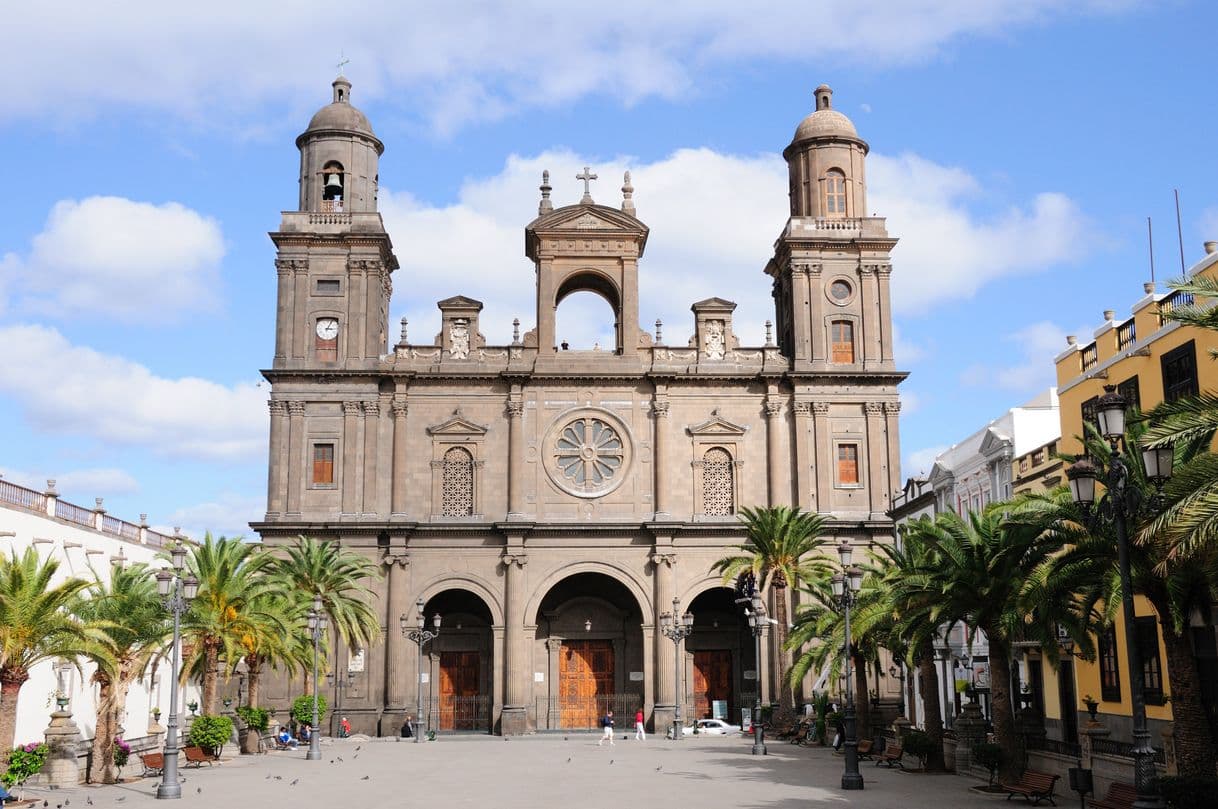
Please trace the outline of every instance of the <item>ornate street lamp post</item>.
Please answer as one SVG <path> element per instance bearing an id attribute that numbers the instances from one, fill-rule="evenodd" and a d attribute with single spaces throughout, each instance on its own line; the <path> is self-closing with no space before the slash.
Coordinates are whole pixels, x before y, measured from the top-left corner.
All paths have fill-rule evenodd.
<path id="1" fill-rule="evenodd" d="M 306 760 L 320 760 L 321 756 L 319 740 L 320 731 L 319 726 L 319 706 L 318 699 L 320 688 L 318 680 L 318 659 L 320 642 L 328 626 L 328 618 L 324 610 L 320 595 L 315 595 L 312 607 L 308 615 L 308 627 L 312 635 L 313 649 L 313 672 L 312 685 L 313 689 L 312 712 L 312 718 L 309 749 L 306 754 Z"/>
<path id="2" fill-rule="evenodd" d="M 857 741 L 855 719 L 855 708 L 852 693 L 850 612 L 862 583 L 863 572 L 852 564 L 852 549 L 848 542 L 843 541 L 838 548 L 839 558 L 843 572 L 835 574 L 832 579 L 833 595 L 844 611 L 845 629 L 844 649 L 845 663 L 845 705 L 843 718 L 845 729 L 845 769 L 840 786 L 845 790 L 860 790 L 864 788 L 864 782 L 858 767 Z"/>
<path id="3" fill-rule="evenodd" d="M 173 615 L 172 664 L 170 683 L 170 711 L 167 722 L 163 759 L 162 780 L 157 789 L 156 798 L 161 799 L 180 799 L 181 788 L 178 778 L 178 675 L 180 664 L 181 616 L 189 609 L 190 603 L 197 595 L 199 582 L 195 577 L 185 570 L 186 548 L 180 543 L 176 543 L 170 550 L 172 570 L 164 569 L 156 574 L 157 590 L 164 608 Z"/>
<path id="4" fill-rule="evenodd" d="M 1137 798 L 1133 805 L 1137 809 L 1161 809 L 1164 804 L 1158 789 L 1154 759 L 1146 717 L 1143 665 L 1137 641 L 1129 553 L 1128 522 L 1141 516 L 1146 505 L 1152 513 L 1156 504 L 1143 502 L 1141 489 L 1130 480 L 1131 472 L 1126 456 L 1129 447 L 1124 446 L 1126 400 L 1110 384 L 1096 403 L 1099 432 L 1109 443 L 1112 450 L 1106 470 L 1100 461 L 1084 456 L 1066 470 L 1073 500 L 1082 510 L 1088 526 L 1093 528 L 1105 523 L 1113 524 L 1117 539 L 1126 650 L 1130 677 L 1133 724 L 1133 754 Z M 1174 454 L 1171 446 L 1141 451 L 1146 478 L 1158 489 L 1171 477 Z M 1102 480 L 1107 491 L 1096 504 L 1096 480 Z"/>
<path id="5" fill-rule="evenodd" d="M 901 716 L 905 716 L 906 712 L 905 687 L 905 670 L 904 661 L 898 658 L 889 668 L 889 676 L 899 679 L 899 690 L 900 694 L 898 710 Z"/>
<path id="6" fill-rule="evenodd" d="M 767 755 L 767 750 L 764 740 L 764 730 L 761 718 L 761 639 L 766 622 L 766 615 L 760 593 L 753 591 L 747 611 L 749 627 L 755 642 L 756 693 L 754 711 L 752 719 L 754 735 L 754 741 L 752 748 L 752 755 Z"/>
<path id="7" fill-rule="evenodd" d="M 400 625 L 403 636 L 415 643 L 417 647 L 416 716 L 413 724 L 414 742 L 419 744 L 421 735 L 422 691 L 422 682 L 423 646 L 438 636 L 441 624 L 441 616 L 437 613 L 432 617 L 433 630 L 427 630 L 424 612 L 424 600 L 420 597 L 416 602 L 416 628 L 411 628 L 409 618 L 406 614 L 400 615 Z"/>
<path id="8" fill-rule="evenodd" d="M 693 632 L 694 617 L 689 611 L 679 618 L 679 599 L 674 597 L 672 603 L 673 609 L 671 613 L 666 612 L 661 614 L 661 632 L 674 643 L 674 684 L 675 708 L 673 724 L 673 741 L 681 741 L 683 734 L 682 709 L 683 698 L 682 683 L 682 669 L 679 644 Z"/>

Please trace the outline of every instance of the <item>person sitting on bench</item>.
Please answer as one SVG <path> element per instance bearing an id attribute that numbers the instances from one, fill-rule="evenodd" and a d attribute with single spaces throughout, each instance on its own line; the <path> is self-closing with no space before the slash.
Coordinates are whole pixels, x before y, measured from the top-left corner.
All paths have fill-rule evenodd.
<path id="1" fill-rule="evenodd" d="M 278 744 L 282 747 L 289 747 L 294 748 L 298 746 L 298 741 L 294 738 L 291 735 L 287 728 L 281 726 L 277 739 Z"/>

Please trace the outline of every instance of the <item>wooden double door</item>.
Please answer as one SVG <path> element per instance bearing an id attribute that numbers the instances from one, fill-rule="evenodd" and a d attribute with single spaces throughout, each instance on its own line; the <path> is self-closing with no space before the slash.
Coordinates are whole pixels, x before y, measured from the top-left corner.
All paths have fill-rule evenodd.
<path id="1" fill-rule="evenodd" d="M 559 687 L 560 725 L 564 728 L 592 728 L 597 726 L 600 715 L 611 707 L 615 680 L 615 664 L 613 644 L 611 640 L 564 640 L 560 656 Z"/>
<path id="2" fill-rule="evenodd" d="M 727 718 L 730 722 L 734 711 L 732 652 L 728 650 L 700 650 L 694 652 L 693 679 L 693 706 L 695 719 L 710 717 L 712 713 L 712 702 L 719 700 L 725 701 L 728 706 Z"/>
<path id="3" fill-rule="evenodd" d="M 439 711 L 438 724 L 440 730 L 477 730 L 482 712 L 479 708 L 484 699 L 480 694 L 481 670 L 481 658 L 478 652 L 467 651 L 449 652 L 440 652 L 439 669 Z"/>

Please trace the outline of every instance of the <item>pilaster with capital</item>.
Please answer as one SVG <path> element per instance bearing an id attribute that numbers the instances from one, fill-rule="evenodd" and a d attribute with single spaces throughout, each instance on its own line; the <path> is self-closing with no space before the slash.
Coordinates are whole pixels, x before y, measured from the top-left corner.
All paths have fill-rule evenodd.
<path id="1" fill-rule="evenodd" d="M 289 418 L 289 454 L 287 496 L 287 512 L 289 517 L 299 517 L 301 512 L 301 500 L 304 486 L 303 475 L 305 468 L 305 441 L 304 428 L 305 402 L 291 401 L 287 403 Z"/>
<path id="2" fill-rule="evenodd" d="M 764 403 L 767 419 L 767 448 L 769 504 L 772 506 L 789 505 L 790 495 L 789 460 L 785 454 L 782 438 L 787 426 L 783 417 L 783 399 L 771 393 Z"/>
<path id="3" fill-rule="evenodd" d="M 674 690 L 674 659 L 668 647 L 671 643 L 662 633 L 655 633 L 655 644 L 656 728 L 662 727 L 661 719 L 666 718 L 670 725 L 676 702 Z M 677 554 L 671 550 L 656 549 L 651 555 L 655 601 L 654 613 L 649 622 L 654 626 L 660 626 L 660 614 L 670 609 L 675 590 L 675 567 L 677 563 Z"/>
<path id="4" fill-rule="evenodd" d="M 810 293 L 809 274 L 812 266 L 806 262 L 792 262 L 791 267 L 792 295 L 792 321 L 794 336 L 794 361 L 799 362 L 811 361 L 812 325 L 809 309 Z"/>
<path id="5" fill-rule="evenodd" d="M 284 510 L 285 490 L 283 476 L 288 466 L 287 452 L 290 429 L 287 402 L 272 399 L 267 402 L 270 414 L 269 454 L 267 513 L 268 519 L 277 518 Z"/>
<path id="6" fill-rule="evenodd" d="M 377 442 L 380 424 L 380 407 L 378 401 L 363 401 L 364 433 L 362 474 L 363 502 L 362 510 L 365 517 L 375 516 L 377 512 L 376 496 L 377 466 Z"/>
<path id="7" fill-rule="evenodd" d="M 868 489 L 872 514 L 888 512 L 890 492 L 888 488 L 889 475 L 887 445 L 882 402 L 866 402 L 864 406 L 866 421 L 866 447 L 868 462 L 866 484 Z"/>
<path id="8" fill-rule="evenodd" d="M 522 548 L 510 548 L 501 555 L 501 563 L 504 567 L 505 610 L 505 698 L 501 727 L 503 735 L 519 735 L 527 730 L 527 716 L 528 672 L 524 629 L 525 617 L 524 613 L 527 585 L 525 569 L 529 558 Z"/>
<path id="9" fill-rule="evenodd" d="M 652 401 L 653 423 L 653 464 L 654 490 L 653 502 L 656 518 L 670 515 L 670 505 L 667 454 L 667 443 L 670 426 L 669 419 L 669 411 L 670 405 L 666 397 L 658 394 Z"/>
<path id="10" fill-rule="evenodd" d="M 346 516 L 356 515 L 359 511 L 361 500 L 361 474 L 359 468 L 359 459 L 362 452 L 360 429 L 361 425 L 362 405 L 360 401 L 344 401 L 343 406 L 344 420 L 343 443 L 343 466 L 341 475 L 342 487 L 342 514 Z"/>
<path id="11" fill-rule="evenodd" d="M 815 485 L 813 477 L 813 455 L 811 439 L 812 402 L 798 400 L 793 403 L 794 423 L 794 460 L 796 493 L 795 504 L 800 508 L 807 511 L 817 511 Z"/>
<path id="12" fill-rule="evenodd" d="M 890 264 L 879 264 L 876 269 L 876 273 L 878 285 L 878 310 L 881 347 L 880 358 L 882 362 L 891 364 L 894 360 L 894 344 L 892 320 L 890 285 L 890 278 L 892 269 Z"/>
<path id="13" fill-rule="evenodd" d="M 525 406 L 518 390 L 512 394 L 506 404 L 505 411 L 509 421 L 509 473 L 507 477 L 508 493 L 508 520 L 524 519 L 525 450 L 523 432 L 523 418 Z"/>
<path id="14" fill-rule="evenodd" d="M 306 303 L 309 298 L 309 277 L 307 260 L 296 260 L 292 262 L 293 282 L 293 308 L 290 318 L 292 323 L 291 332 L 291 358 L 301 360 L 307 359 L 308 339 L 312 333 L 312 328 L 308 321 L 309 314 Z"/>
<path id="15" fill-rule="evenodd" d="M 408 400 L 403 395 L 394 398 L 391 405 L 393 414 L 392 486 L 391 493 L 391 513 L 393 517 L 399 518 L 407 516 L 407 462 L 408 417 L 409 407 Z"/>
<path id="16" fill-rule="evenodd" d="M 408 614 L 410 605 L 408 594 L 409 584 L 408 578 L 409 554 L 403 547 L 387 549 L 380 563 L 386 570 L 387 603 L 386 624 L 386 706 L 391 710 L 405 710 L 407 706 L 410 660 L 409 650 L 400 630 L 400 616 Z"/>
<path id="17" fill-rule="evenodd" d="M 366 319 L 372 313 L 363 311 L 366 306 L 365 296 L 366 262 L 361 260 L 347 260 L 347 271 L 348 292 L 347 297 L 347 327 L 346 354 L 349 359 L 356 359 L 361 357 Z"/>
<path id="18" fill-rule="evenodd" d="M 299 269 L 307 269 L 307 262 L 297 259 L 278 258 L 275 262 L 278 279 L 275 354 L 275 361 L 287 360 L 292 348 L 292 339 L 294 330 L 293 316 L 296 300 L 294 278 Z"/>
<path id="19" fill-rule="evenodd" d="M 809 273 L 809 295 L 811 314 L 810 332 L 811 346 L 811 358 L 814 363 L 823 363 L 827 361 L 826 347 L 825 300 L 822 278 L 823 264 L 813 262 L 807 265 Z"/>
<path id="20" fill-rule="evenodd" d="M 898 401 L 884 402 L 884 408 L 886 424 L 886 445 L 888 457 L 889 483 L 889 497 L 901 489 L 900 470 L 900 461 L 899 416 L 902 404 Z"/>
<path id="21" fill-rule="evenodd" d="M 817 508 L 821 511 L 828 511 L 832 509 L 831 496 L 834 464 L 832 442 L 829 421 L 830 403 L 823 401 L 811 402 L 813 427 L 813 445 L 815 449 L 814 474 L 815 478 Z"/>
<path id="22" fill-rule="evenodd" d="M 880 360 L 880 329 L 881 317 L 880 313 L 878 283 L 875 270 L 877 265 L 863 262 L 860 266 L 861 274 L 861 291 L 860 295 L 861 333 L 858 338 L 861 342 L 864 367 L 870 367 Z"/>

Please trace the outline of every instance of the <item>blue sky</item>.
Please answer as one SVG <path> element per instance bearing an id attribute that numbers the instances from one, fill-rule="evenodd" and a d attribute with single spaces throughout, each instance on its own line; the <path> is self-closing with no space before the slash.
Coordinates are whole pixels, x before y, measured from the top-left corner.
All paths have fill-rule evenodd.
<path id="1" fill-rule="evenodd" d="M 82 6 L 71 20 L 29 4 L 9 12 L 0 108 L 7 200 L 0 222 L 0 423 L 5 425 L 0 467 L 6 478 L 36 484 L 55 476 L 65 497 L 84 504 L 101 495 L 113 514 L 196 531 L 239 532 L 265 508 L 266 389 L 257 374 L 272 356 L 275 274 L 268 232 L 296 201 L 297 135 L 328 95 L 341 49 L 354 96 L 384 142 L 382 208 L 403 268 L 395 276 L 394 319 L 407 315 L 415 343 L 438 331 L 436 299 L 463 293 L 487 302 L 482 329 L 493 344 L 508 341 L 513 316 L 532 326 L 531 269 L 522 254 L 521 230 L 535 213 L 540 170 L 551 169 L 558 204 L 578 200 L 576 173 L 585 163 L 597 171 L 596 201 L 617 204 L 622 170 L 632 169 L 639 215 L 653 230 L 642 268 L 641 321 L 663 318 L 670 343 L 692 330 L 691 302 L 714 294 L 737 301 L 737 333 L 757 345 L 772 309 L 762 268 L 785 215 L 785 168 L 779 156 L 822 81 L 869 144 L 869 205 L 902 240 L 893 255 L 898 362 L 910 371 L 901 423 L 905 474 L 918 472 L 935 453 L 1053 382 L 1052 358 L 1068 334 L 1090 335 L 1108 307 L 1125 316 L 1148 276 L 1145 219 L 1153 216 L 1159 279 L 1180 275 L 1172 188 L 1181 190 L 1185 259 L 1198 260 L 1203 239 L 1218 239 L 1218 166 L 1212 147 L 1218 120 L 1210 53 L 1218 12 L 1207 2 L 945 0 L 793 3 L 623 2 L 573 15 L 548 2 L 501 4 L 239 3 L 220 0 L 197 8 L 134 1 L 115 8 Z M 606 319 L 595 305 L 574 300 L 559 313 L 573 343 L 591 343 Z"/>

